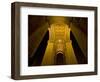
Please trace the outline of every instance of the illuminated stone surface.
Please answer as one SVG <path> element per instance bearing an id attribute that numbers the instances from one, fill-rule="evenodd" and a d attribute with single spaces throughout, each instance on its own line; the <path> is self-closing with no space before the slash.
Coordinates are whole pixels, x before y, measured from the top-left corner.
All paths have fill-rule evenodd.
<path id="1" fill-rule="evenodd" d="M 62 53 L 60 54 L 64 55 L 65 59 L 65 63 L 63 64 L 76 64 L 77 62 L 73 48 L 71 43 L 70 36 L 70 30 L 71 30 L 68 26 L 67 24 L 63 23 L 53 23 L 53 25 L 52 23 L 48 29 L 49 31 L 49 39 L 47 47 L 43 58 L 42 65 L 53 65 L 57 63 L 55 63 L 56 59 L 56 55 L 59 53 Z"/>

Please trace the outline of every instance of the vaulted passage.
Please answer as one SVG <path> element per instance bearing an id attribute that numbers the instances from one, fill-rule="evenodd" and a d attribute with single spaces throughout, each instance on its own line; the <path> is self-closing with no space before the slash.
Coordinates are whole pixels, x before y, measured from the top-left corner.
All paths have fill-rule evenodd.
<path id="1" fill-rule="evenodd" d="M 87 50 L 87 18 L 70 17 L 52 16 L 31 16 L 30 14 L 28 18 L 29 22 L 29 32 L 28 39 L 29 37 L 28 45 L 29 43 L 28 52 L 28 65 L 31 66 L 36 66 L 53 65 L 63 65 L 80 64 L 86 64 L 88 63 L 87 57 L 88 59 Z M 39 22 L 37 19 L 41 20 Z M 35 22 L 32 20 L 36 20 L 36 21 Z"/>

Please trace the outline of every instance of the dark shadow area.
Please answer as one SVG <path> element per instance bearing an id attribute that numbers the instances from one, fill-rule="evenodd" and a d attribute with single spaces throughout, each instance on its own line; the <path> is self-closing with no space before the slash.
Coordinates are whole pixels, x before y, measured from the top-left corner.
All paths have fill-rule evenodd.
<path id="1" fill-rule="evenodd" d="M 34 32 L 44 24 L 45 24 L 46 20 L 45 21 L 45 16 L 40 16 L 32 15 L 28 15 L 28 36 L 30 37 L 32 34 Z"/>
<path id="2" fill-rule="evenodd" d="M 49 38 L 49 31 L 47 31 L 44 37 L 43 38 L 43 39 L 40 44 L 35 53 L 34 56 L 28 59 L 28 66 L 40 66 L 42 62 L 42 61 L 45 51 L 47 44 L 47 42 Z"/>
<path id="3" fill-rule="evenodd" d="M 85 57 L 78 44 L 72 32 L 70 32 L 70 37 L 72 41 L 72 45 L 75 53 L 76 59 L 77 57 L 78 64 L 87 64 L 87 57 Z"/>
<path id="4" fill-rule="evenodd" d="M 57 55 L 56 53 L 55 61 L 55 65 L 62 65 L 66 64 L 65 58 L 64 54 L 60 53 L 58 53 Z"/>

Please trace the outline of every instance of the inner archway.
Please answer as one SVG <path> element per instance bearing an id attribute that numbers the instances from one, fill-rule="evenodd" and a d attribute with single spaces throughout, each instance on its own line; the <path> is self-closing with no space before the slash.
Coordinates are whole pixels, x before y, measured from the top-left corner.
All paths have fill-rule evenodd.
<path id="1" fill-rule="evenodd" d="M 58 65 L 64 65 L 66 63 L 64 54 L 63 53 L 59 53 L 57 54 L 56 55 L 55 60 L 55 64 Z"/>

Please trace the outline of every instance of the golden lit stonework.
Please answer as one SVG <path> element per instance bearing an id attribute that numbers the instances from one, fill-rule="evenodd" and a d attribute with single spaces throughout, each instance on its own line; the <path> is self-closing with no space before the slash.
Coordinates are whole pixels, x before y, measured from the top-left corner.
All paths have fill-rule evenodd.
<path id="1" fill-rule="evenodd" d="M 45 65 L 61 64 L 63 65 L 64 64 L 73 64 L 77 63 L 77 62 L 74 52 L 71 42 L 70 37 L 70 30 L 71 30 L 68 26 L 67 24 L 63 23 L 52 23 L 48 29 L 49 31 L 49 37 L 48 44 L 46 49 L 45 54 L 43 58 L 42 64 Z"/>

